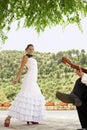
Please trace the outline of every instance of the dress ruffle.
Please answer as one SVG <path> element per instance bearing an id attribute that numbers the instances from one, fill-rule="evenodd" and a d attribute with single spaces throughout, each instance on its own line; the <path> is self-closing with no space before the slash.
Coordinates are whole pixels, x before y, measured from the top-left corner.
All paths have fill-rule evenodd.
<path id="1" fill-rule="evenodd" d="M 9 110 L 8 115 L 14 118 L 16 118 L 23 121 L 31 121 L 38 122 L 43 119 L 45 118 L 45 101 L 43 95 L 37 95 L 39 96 L 32 94 L 34 95 L 29 94 L 31 95 L 28 94 L 28 95 L 22 92 L 20 92 L 16 97 L 16 98 L 12 103 L 12 104 L 9 108 Z"/>

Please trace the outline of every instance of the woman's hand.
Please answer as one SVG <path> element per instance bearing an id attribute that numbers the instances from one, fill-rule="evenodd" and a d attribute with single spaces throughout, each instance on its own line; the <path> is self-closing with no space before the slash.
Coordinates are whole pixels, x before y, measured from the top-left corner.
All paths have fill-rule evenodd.
<path id="1" fill-rule="evenodd" d="M 79 77 L 83 78 L 81 77 L 85 74 L 84 73 L 80 67 L 79 66 L 79 70 L 76 71 L 76 73 Z"/>

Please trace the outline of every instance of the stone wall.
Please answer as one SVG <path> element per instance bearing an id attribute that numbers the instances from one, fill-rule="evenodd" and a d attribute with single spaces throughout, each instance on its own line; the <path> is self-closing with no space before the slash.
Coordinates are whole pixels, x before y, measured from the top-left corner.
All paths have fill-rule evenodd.
<path id="1" fill-rule="evenodd" d="M 65 105 L 58 105 L 50 106 L 46 106 L 46 110 L 76 110 L 76 107 L 73 105 L 69 104 L 67 105 L 63 106 Z"/>
<path id="2" fill-rule="evenodd" d="M 75 110 L 76 108 L 74 105 L 61 102 L 57 104 L 46 104 L 45 106 L 47 111 L 48 110 Z M 8 105 L 4 106 L 6 105 L 2 105 L 1 107 L 0 105 L 0 110 L 8 110 L 8 109 L 10 105 L 6 106 Z"/>

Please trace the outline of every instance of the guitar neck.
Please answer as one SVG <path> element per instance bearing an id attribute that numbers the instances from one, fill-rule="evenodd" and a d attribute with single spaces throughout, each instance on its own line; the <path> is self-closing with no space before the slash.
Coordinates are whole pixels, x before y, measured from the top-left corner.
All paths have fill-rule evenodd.
<path id="1" fill-rule="evenodd" d="M 79 70 L 79 66 L 75 64 L 72 63 L 68 58 L 64 57 L 62 57 L 62 61 L 63 63 L 68 65 L 74 69 Z M 82 67 L 80 67 L 84 73 L 87 73 L 87 69 L 86 69 Z"/>
<path id="2" fill-rule="evenodd" d="M 71 67 L 75 69 L 79 70 L 79 66 L 75 64 L 70 64 Z M 86 69 L 82 67 L 81 68 L 84 73 L 87 73 L 87 69 Z"/>

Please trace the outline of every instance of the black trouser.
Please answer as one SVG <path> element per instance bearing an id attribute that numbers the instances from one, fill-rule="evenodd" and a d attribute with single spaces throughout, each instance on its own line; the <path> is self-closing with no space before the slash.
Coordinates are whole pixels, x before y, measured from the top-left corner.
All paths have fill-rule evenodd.
<path id="1" fill-rule="evenodd" d="M 73 93 L 77 95 L 81 100 L 82 101 L 82 105 L 78 107 L 76 107 L 77 109 L 78 114 L 79 118 L 82 128 L 87 128 L 87 86 L 81 82 L 81 78 L 80 78 L 76 80 L 74 87 L 71 93 Z"/>

